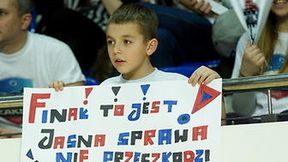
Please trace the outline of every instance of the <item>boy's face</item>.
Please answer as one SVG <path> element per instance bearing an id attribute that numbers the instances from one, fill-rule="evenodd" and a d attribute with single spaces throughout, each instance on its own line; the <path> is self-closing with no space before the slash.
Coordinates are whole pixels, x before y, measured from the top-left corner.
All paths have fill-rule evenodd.
<path id="1" fill-rule="evenodd" d="M 151 46 L 153 46 L 153 41 L 156 41 L 156 39 L 153 39 L 149 41 L 144 41 L 144 38 L 140 31 L 140 28 L 138 24 L 130 22 L 131 23 L 119 24 L 111 23 L 108 25 L 106 34 L 107 36 L 107 44 L 110 60 L 119 73 L 121 73 L 125 79 L 137 79 L 147 75 L 146 72 L 153 68 L 150 62 L 149 57 L 155 50 L 151 50 Z M 156 47 L 158 43 L 156 42 Z"/>
<path id="2" fill-rule="evenodd" d="M 15 0 L 0 0 L 0 49 L 1 49 L 5 46 L 11 46 L 11 44 L 15 42 L 20 34 L 21 33 L 26 30 L 29 25 L 31 15 L 27 14 L 20 16 L 17 9 L 15 5 Z"/>

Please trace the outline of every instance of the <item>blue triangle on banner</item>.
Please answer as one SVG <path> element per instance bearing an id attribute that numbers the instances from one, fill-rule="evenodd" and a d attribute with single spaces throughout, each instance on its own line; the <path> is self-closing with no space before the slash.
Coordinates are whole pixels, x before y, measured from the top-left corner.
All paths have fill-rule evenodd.
<path id="1" fill-rule="evenodd" d="M 202 96 L 201 103 L 206 101 L 210 99 L 211 97 L 212 99 L 212 96 L 205 92 L 202 94 Z"/>
<path id="2" fill-rule="evenodd" d="M 30 148 L 29 150 L 26 154 L 27 157 L 33 160 L 34 160 L 33 153 L 32 155 L 32 150 Z"/>
<path id="3" fill-rule="evenodd" d="M 141 85 L 141 88 L 144 95 L 146 95 L 148 90 L 150 86 L 150 84 L 144 84 L 146 85 Z"/>

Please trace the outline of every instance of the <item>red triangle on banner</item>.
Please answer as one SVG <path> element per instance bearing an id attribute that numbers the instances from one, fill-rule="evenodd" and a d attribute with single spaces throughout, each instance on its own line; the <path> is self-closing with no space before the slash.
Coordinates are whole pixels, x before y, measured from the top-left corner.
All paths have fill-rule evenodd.
<path id="1" fill-rule="evenodd" d="M 192 114 L 196 113 L 198 111 L 215 99 L 217 96 L 221 94 L 220 92 L 204 84 L 201 84 L 199 88 L 197 96 L 193 107 Z"/>

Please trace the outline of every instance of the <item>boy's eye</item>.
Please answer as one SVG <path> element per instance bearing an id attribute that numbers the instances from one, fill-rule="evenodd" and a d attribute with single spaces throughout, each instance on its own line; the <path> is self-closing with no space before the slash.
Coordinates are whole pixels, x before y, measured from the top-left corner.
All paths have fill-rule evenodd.
<path id="1" fill-rule="evenodd" d="M 4 16 L 8 14 L 7 13 L 0 10 L 0 16 Z"/>
<path id="2" fill-rule="evenodd" d="M 115 43 L 111 40 L 107 40 L 107 44 L 110 45 Z"/>
<path id="3" fill-rule="evenodd" d="M 128 40 L 124 40 L 124 44 L 128 44 L 132 43 L 132 42 Z"/>

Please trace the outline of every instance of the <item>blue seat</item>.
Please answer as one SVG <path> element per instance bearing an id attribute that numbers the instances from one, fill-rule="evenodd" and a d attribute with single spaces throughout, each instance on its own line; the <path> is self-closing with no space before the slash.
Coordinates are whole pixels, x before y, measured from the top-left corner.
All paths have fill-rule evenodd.
<path id="1" fill-rule="evenodd" d="M 219 66 L 221 61 L 219 60 L 211 60 L 213 61 L 198 62 L 184 63 L 178 66 L 172 67 L 158 68 L 163 71 L 170 72 L 178 73 L 184 75 L 188 77 L 190 77 L 193 72 L 198 68 L 201 66 L 205 66 L 213 69 Z"/>
<path id="2" fill-rule="evenodd" d="M 213 69 L 219 66 L 221 61 L 219 60 L 211 60 L 213 61 L 198 62 L 184 63 L 179 66 L 172 67 L 158 68 L 163 71 L 170 72 L 178 73 L 184 75 L 188 77 L 190 77 L 193 72 L 198 68 L 201 66 L 205 66 Z M 99 85 L 100 83 L 99 81 L 89 76 L 89 72 L 85 71 L 84 74 L 86 76 L 86 80 L 85 85 Z"/>
<path id="3" fill-rule="evenodd" d="M 86 75 L 86 80 L 85 85 L 89 86 L 90 85 L 99 85 L 100 84 L 99 81 L 91 77 L 87 76 Z"/>
<path id="4" fill-rule="evenodd" d="M 37 21 L 37 13 L 35 8 L 33 8 L 32 11 L 32 19 L 29 27 L 29 31 L 34 33 L 36 31 Z"/>

